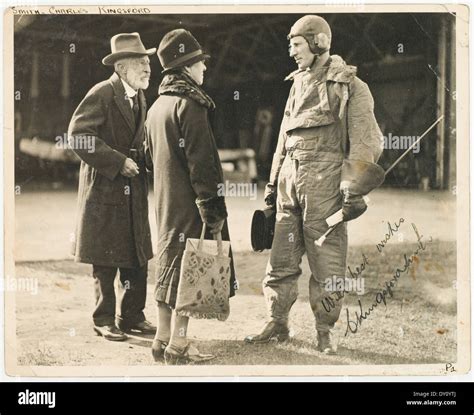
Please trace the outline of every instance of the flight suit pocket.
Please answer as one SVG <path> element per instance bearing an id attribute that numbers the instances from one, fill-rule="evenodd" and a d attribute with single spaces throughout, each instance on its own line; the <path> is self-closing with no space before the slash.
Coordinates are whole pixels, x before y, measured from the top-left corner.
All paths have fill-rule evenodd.
<path id="1" fill-rule="evenodd" d="M 291 139 L 287 139 L 287 150 L 291 155 L 292 158 L 301 161 L 307 160 L 308 161 L 314 160 L 318 145 L 319 139 L 318 137 L 312 137 L 308 138 L 306 137 L 304 138 L 298 138 L 292 142 Z"/>
<path id="2" fill-rule="evenodd" d="M 314 242 L 318 240 L 323 235 L 327 229 L 327 224 L 320 222 L 318 223 L 304 224 L 303 229 L 307 246 L 308 261 L 310 261 L 312 270 L 315 270 L 313 277 L 322 282 L 328 277 L 334 276 L 344 276 L 346 271 L 347 247 L 347 224 L 339 224 L 333 232 L 329 235 L 321 246 L 316 246 Z"/>
<path id="3" fill-rule="evenodd" d="M 342 163 L 325 161 L 313 161 L 309 167 L 305 189 L 306 199 L 304 216 L 306 220 L 312 221 L 325 219 L 342 207 L 342 197 L 339 190 L 340 186 Z"/>

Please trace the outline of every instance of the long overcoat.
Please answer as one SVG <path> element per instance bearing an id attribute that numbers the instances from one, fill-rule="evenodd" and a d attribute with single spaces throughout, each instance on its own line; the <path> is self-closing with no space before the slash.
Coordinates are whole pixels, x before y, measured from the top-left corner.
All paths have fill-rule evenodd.
<path id="1" fill-rule="evenodd" d="M 146 139 L 149 168 L 154 170 L 154 188 L 158 242 L 157 247 L 157 281 L 166 280 L 173 286 L 177 286 L 181 260 L 185 247 L 187 238 L 199 238 L 204 221 L 211 223 L 228 217 L 223 196 L 219 195 L 219 185 L 225 182 L 215 141 L 208 116 L 208 109 L 194 93 L 199 89 L 187 86 L 182 89 L 171 87 L 171 91 L 161 94 L 149 110 L 146 122 Z M 233 260 L 231 260 L 231 296 L 236 288 Z M 230 240 L 226 222 L 222 232 L 222 240 Z M 205 239 L 213 239 L 208 231 Z"/>
<path id="2" fill-rule="evenodd" d="M 148 187 L 144 156 L 144 125 L 146 113 L 146 102 L 143 92 L 139 89 L 138 94 L 140 113 L 136 123 L 124 86 L 115 72 L 108 80 L 96 84 L 87 94 L 74 113 L 69 126 L 68 134 L 69 144 L 81 159 L 79 183 L 77 223 L 74 241 L 73 252 L 76 261 L 106 266 L 129 267 L 143 266 L 153 255 L 148 214 Z M 139 166 L 140 173 L 131 179 L 123 176 L 120 171 L 127 157 L 134 158 Z"/>

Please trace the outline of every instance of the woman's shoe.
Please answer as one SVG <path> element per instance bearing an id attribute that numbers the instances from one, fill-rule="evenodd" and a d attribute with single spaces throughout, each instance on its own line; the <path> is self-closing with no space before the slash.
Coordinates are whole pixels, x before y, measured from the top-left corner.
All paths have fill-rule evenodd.
<path id="1" fill-rule="evenodd" d="M 164 351 L 164 355 L 165 361 L 167 365 L 179 365 L 193 363 L 199 363 L 211 360 L 216 357 L 211 354 L 204 354 L 200 353 L 198 349 L 194 346 L 189 343 L 183 348 L 170 344 L 166 347 Z"/>
<path id="2" fill-rule="evenodd" d="M 166 342 L 156 339 L 154 339 L 152 345 L 152 354 L 155 361 L 156 362 L 163 361 L 164 357 L 164 352 L 167 346 L 168 346 L 168 342 Z"/>

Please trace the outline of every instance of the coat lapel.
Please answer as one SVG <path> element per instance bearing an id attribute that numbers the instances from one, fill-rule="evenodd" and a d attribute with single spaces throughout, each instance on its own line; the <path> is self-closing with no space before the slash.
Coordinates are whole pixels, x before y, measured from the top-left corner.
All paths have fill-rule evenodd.
<path id="1" fill-rule="evenodd" d="M 114 99 L 120 111 L 132 133 L 135 133 L 134 117 L 128 98 L 127 100 L 125 89 L 118 75 L 115 73 L 111 76 L 110 81 L 114 90 Z"/>

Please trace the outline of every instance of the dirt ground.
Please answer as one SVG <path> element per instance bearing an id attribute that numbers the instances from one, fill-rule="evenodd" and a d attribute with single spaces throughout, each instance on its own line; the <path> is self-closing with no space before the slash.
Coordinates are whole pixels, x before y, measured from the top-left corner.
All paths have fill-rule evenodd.
<path id="1" fill-rule="evenodd" d="M 336 329 L 339 339 L 339 352 L 337 356 L 325 356 L 316 351 L 314 320 L 308 301 L 308 282 L 310 275 L 306 261 L 303 257 L 303 274 L 299 281 L 300 297 L 294 306 L 290 317 L 292 340 L 284 344 L 246 345 L 242 342 L 246 335 L 259 332 L 266 318 L 265 305 L 261 285 L 269 252 L 251 253 L 249 233 L 253 210 L 262 206 L 262 191 L 260 187 L 257 199 L 228 198 L 229 224 L 240 288 L 237 295 L 231 299 L 231 315 L 227 321 L 191 320 L 189 335 L 202 350 L 217 355 L 212 365 L 336 365 L 440 363 L 456 361 L 456 275 L 455 218 L 451 214 L 455 209 L 455 196 L 449 192 L 426 192 L 388 189 L 378 189 L 371 194 L 369 211 L 349 226 L 350 247 L 348 264 L 353 269 L 362 262 L 362 253 L 370 258 L 369 265 L 364 273 L 366 293 L 360 297 L 354 292 L 346 294 L 344 307 Z M 15 201 L 16 223 L 15 244 L 16 278 L 32 278 L 39 282 L 37 295 L 20 289 L 16 293 L 17 360 L 19 365 L 76 366 L 103 365 L 153 365 L 150 349 L 152 338 L 144 336 L 134 336 L 124 343 L 109 342 L 95 335 L 92 329 L 93 285 L 90 266 L 73 262 L 69 254 L 71 233 L 74 228 L 76 189 L 34 189 L 23 186 Z M 415 236 L 409 222 L 415 222 L 422 234 L 432 236 L 435 240 L 419 257 L 408 273 L 402 276 L 386 306 L 380 305 L 364 320 L 356 333 L 345 334 L 347 327 L 347 308 L 351 319 L 359 309 L 358 298 L 366 309 L 373 303 L 377 292 L 391 277 L 396 268 L 404 265 L 403 255 L 413 253 Z M 393 222 L 402 216 L 406 218 L 405 226 L 379 255 L 375 247 L 387 231 L 387 221 Z M 154 279 L 154 261 L 150 265 L 146 317 L 156 323 L 153 295 Z M 150 195 L 150 223 L 154 234 L 153 195 Z"/>
<path id="2" fill-rule="evenodd" d="M 24 185 L 15 199 L 15 248 L 14 255 L 16 261 L 26 261 L 61 260 L 70 258 L 71 235 L 74 230 L 77 193 L 77 189 L 47 190 L 30 189 Z M 456 211 L 456 198 L 451 192 L 441 191 L 422 192 L 414 190 L 386 189 L 381 188 L 370 193 L 369 210 L 355 221 L 348 224 L 350 246 L 372 244 L 385 233 L 388 221 L 393 222 L 403 216 L 408 221 L 415 222 L 420 229 L 429 231 L 433 238 L 448 241 L 456 241 L 456 220 L 452 213 Z M 258 188 L 258 195 L 254 200 L 244 197 L 228 197 L 226 201 L 229 213 L 229 225 L 233 251 L 246 252 L 251 251 L 250 240 L 250 228 L 252 216 L 255 209 L 261 209 L 263 205 L 263 188 Z M 153 240 L 156 240 L 153 193 L 149 193 L 149 215 Z M 414 242 L 415 240 L 411 233 L 406 233 L 405 238 L 393 240 L 392 242 Z"/>
<path id="3" fill-rule="evenodd" d="M 245 336 L 260 329 L 266 318 L 265 307 L 260 285 L 269 253 L 238 252 L 235 259 L 240 286 L 238 293 L 231 301 L 231 315 L 227 321 L 191 320 L 189 335 L 202 351 L 213 353 L 218 357 L 208 364 L 219 365 L 334 365 L 443 363 L 456 361 L 456 248 L 453 242 L 434 241 L 422 252 L 408 273 L 403 274 L 394 290 L 394 298 L 387 298 L 387 306 L 378 306 L 360 326 L 358 332 L 345 334 L 347 328 L 346 307 L 351 315 L 359 309 L 358 298 L 366 308 L 373 304 L 376 293 L 391 277 L 396 268 L 404 266 L 403 254 L 411 255 L 415 248 L 414 244 L 389 244 L 380 255 L 372 244 L 350 248 L 348 264 L 354 268 L 361 263 L 362 252 L 369 258 L 369 265 L 363 274 L 365 278 L 365 294 L 359 297 L 356 293 L 347 293 L 341 317 L 335 329 L 339 338 L 339 352 L 337 356 L 325 356 L 315 350 L 314 320 L 307 300 L 309 271 L 304 257 L 303 262 L 303 275 L 300 279 L 300 297 L 292 309 L 291 320 L 292 339 L 284 344 L 246 345 L 242 341 Z M 24 291 L 16 292 L 17 314 L 17 360 L 19 365 L 78 365 L 130 365 L 145 366 L 162 364 L 153 362 L 150 351 L 151 336 L 134 336 L 125 342 L 109 342 L 93 334 L 91 316 L 93 304 L 93 288 L 90 266 L 66 260 L 21 262 L 16 265 L 16 278 L 37 278 L 39 282 L 37 295 Z M 156 322 L 153 298 L 153 272 L 154 266 L 152 261 L 150 273 L 146 314 L 151 321 Z"/>

